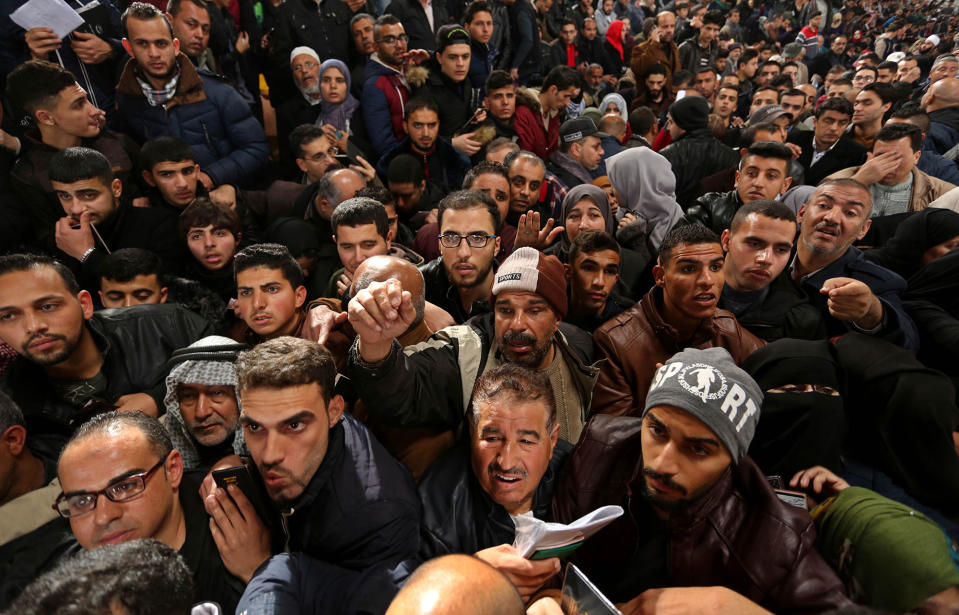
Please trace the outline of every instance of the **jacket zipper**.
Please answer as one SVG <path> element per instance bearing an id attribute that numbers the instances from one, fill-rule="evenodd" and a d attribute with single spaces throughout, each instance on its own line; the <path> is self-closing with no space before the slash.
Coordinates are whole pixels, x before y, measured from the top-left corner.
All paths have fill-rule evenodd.
<path id="1" fill-rule="evenodd" d="M 216 149 L 213 144 L 211 139 L 205 122 L 201 122 L 201 125 L 205 139 L 209 147 L 216 153 Z"/>
<path id="2" fill-rule="evenodd" d="M 284 552 L 290 552 L 290 534 L 288 524 L 288 520 L 296 510 L 290 508 L 281 512 L 281 524 L 284 534 L 285 539 L 284 544 Z"/>

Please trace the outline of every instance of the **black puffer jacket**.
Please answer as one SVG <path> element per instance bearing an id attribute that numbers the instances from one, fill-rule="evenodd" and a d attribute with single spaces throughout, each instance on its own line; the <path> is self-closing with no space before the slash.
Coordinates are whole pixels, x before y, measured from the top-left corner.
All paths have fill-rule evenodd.
<path id="1" fill-rule="evenodd" d="M 479 88 L 473 86 L 468 77 L 461 82 L 455 83 L 445 74 L 441 70 L 437 61 L 431 60 L 427 65 L 429 72 L 424 82 L 413 90 L 413 96 L 425 98 L 433 101 L 439 107 L 439 135 L 450 139 L 470 120 L 474 110 L 480 106 L 482 99 Z"/>
<path id="2" fill-rule="evenodd" d="M 692 205 L 687 209 L 685 217 L 688 222 L 698 223 L 719 233 L 729 228 L 735 214 L 743 204 L 736 189 L 726 192 L 709 192 L 696 199 Z"/>
<path id="3" fill-rule="evenodd" d="M 178 305 L 161 304 L 97 311 L 86 324 L 103 357 L 101 371 L 106 377 L 108 386 L 103 400 L 112 403 L 125 394 L 146 392 L 154 398 L 159 409 L 164 407 L 166 363 L 173 351 L 187 346 L 211 333 L 209 324 L 199 316 Z M 63 445 L 87 415 L 59 396 L 41 367 L 19 356 L 8 373 L 2 387 L 23 410 L 34 453 L 42 458 L 56 460 Z"/>
<path id="4" fill-rule="evenodd" d="M 707 128 L 686 133 L 659 152 L 670 162 L 676 181 L 676 193 L 677 201 L 684 210 L 689 206 L 697 183 L 705 177 L 736 166 L 739 162 L 739 156 L 730 148 L 713 137 Z"/>
<path id="5" fill-rule="evenodd" d="M 420 553 L 423 560 L 453 553 L 473 554 L 481 550 L 503 544 L 512 544 L 515 538 L 515 526 L 506 509 L 492 500 L 478 482 L 471 467 L 469 447 L 464 444 L 452 448 L 433 464 L 419 485 L 419 494 L 423 508 Z M 537 519 L 551 520 L 552 495 L 563 464 L 573 447 L 568 443 L 559 439 L 547 469 L 537 487 L 533 500 L 532 513 Z"/>

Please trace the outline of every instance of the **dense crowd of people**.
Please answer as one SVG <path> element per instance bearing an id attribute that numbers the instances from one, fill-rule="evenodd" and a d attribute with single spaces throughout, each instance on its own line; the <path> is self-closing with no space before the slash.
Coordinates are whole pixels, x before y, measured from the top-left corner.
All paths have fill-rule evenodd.
<path id="1" fill-rule="evenodd" d="M 0 610 L 5 613 L 548 614 L 579 612 L 561 596 L 571 562 L 624 614 L 959 613 L 959 17 L 954 4 L 932 0 L 711 0 L 237 0 L 64 0 L 84 23 L 68 34 L 46 27 L 22 28 L 16 2 L 0 6 L 0 166 L 0 525 Z M 623 514 L 562 556 L 532 556 L 516 547 L 530 525 L 572 522 L 603 506 L 620 506 Z"/>

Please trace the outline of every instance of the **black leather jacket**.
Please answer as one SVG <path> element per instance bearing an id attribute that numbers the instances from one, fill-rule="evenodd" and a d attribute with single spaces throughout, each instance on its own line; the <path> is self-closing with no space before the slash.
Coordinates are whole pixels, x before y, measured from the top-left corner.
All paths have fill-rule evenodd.
<path id="1" fill-rule="evenodd" d="M 686 221 L 698 223 L 719 233 L 729 228 L 735 214 L 743 204 L 736 189 L 726 192 L 713 192 L 707 193 L 696 199 L 686 212 Z"/>
<path id="2" fill-rule="evenodd" d="M 492 500 L 478 482 L 471 467 L 469 446 L 463 444 L 449 450 L 431 466 L 418 487 L 423 510 L 421 532 L 420 556 L 424 560 L 452 553 L 473 554 L 480 550 L 503 544 L 511 544 L 515 537 L 515 526 L 506 509 Z M 537 519 L 551 520 L 552 495 L 563 464 L 573 446 L 559 439 L 545 473 L 539 483 L 534 496 L 532 512 Z"/>
<path id="3" fill-rule="evenodd" d="M 164 408 L 165 378 L 168 372 L 166 363 L 173 351 L 185 347 L 211 333 L 209 324 L 203 318 L 176 304 L 137 306 L 96 312 L 86 325 L 103 356 L 101 372 L 107 379 L 107 388 L 102 400 L 111 403 L 126 394 L 146 392 L 154 398 L 159 409 Z M 31 448 L 39 457 L 56 460 L 65 442 L 88 415 L 59 396 L 41 367 L 19 356 L 7 375 L 2 387 L 23 410 L 31 438 Z"/>

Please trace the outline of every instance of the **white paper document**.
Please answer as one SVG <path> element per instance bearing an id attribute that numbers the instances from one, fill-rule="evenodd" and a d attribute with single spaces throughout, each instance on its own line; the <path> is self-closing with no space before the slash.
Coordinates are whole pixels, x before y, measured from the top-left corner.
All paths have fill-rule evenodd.
<path id="1" fill-rule="evenodd" d="M 26 30 L 39 27 L 46 27 L 51 29 L 61 40 L 85 22 L 83 18 L 70 6 L 63 0 L 29 0 L 10 15 L 12 21 Z"/>
<path id="2" fill-rule="evenodd" d="M 521 556 L 528 558 L 538 552 L 545 551 L 543 557 L 552 556 L 548 551 L 567 547 L 563 552 L 569 552 L 589 537 L 614 520 L 621 516 L 624 512 L 620 506 L 611 505 L 601 507 L 567 525 L 542 521 L 531 516 L 512 516 L 516 529 L 513 546 Z"/>

